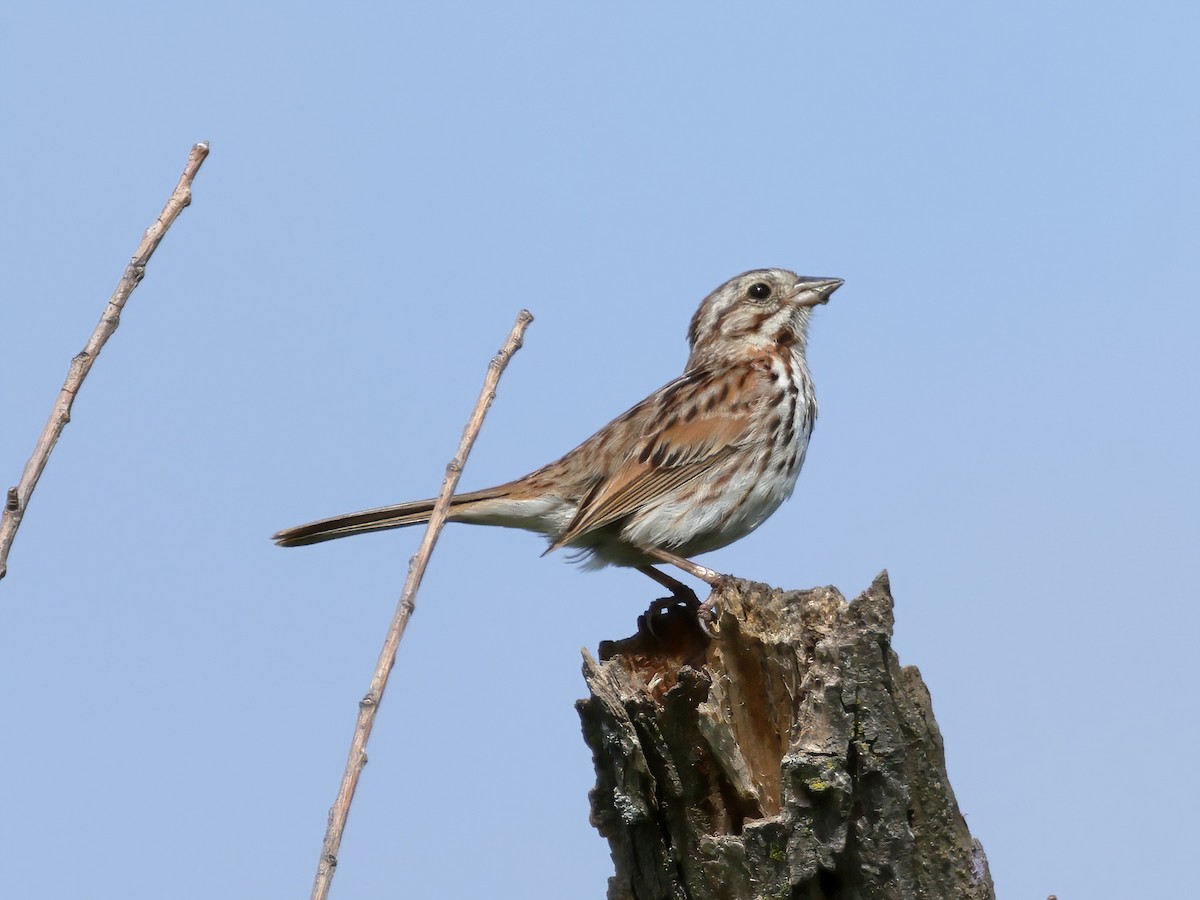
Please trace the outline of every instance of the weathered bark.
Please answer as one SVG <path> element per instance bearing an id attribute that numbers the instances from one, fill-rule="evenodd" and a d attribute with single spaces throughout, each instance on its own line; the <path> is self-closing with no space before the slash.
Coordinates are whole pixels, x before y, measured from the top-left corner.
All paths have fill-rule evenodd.
<path id="1" fill-rule="evenodd" d="M 652 635 L 641 621 L 636 636 L 600 646 L 601 664 L 585 653 L 584 673 L 592 696 L 577 703 L 585 739 L 593 751 L 598 783 L 591 793 L 592 822 L 609 841 L 617 874 L 609 880 L 608 900 L 710 900 L 874 898 L 993 898 L 994 890 L 982 846 L 970 835 L 946 775 L 942 740 L 919 671 L 901 666 L 890 645 L 894 608 L 885 572 L 850 604 L 832 587 L 786 592 L 735 580 L 720 592 L 718 634 L 710 641 L 687 613 L 658 618 Z"/>

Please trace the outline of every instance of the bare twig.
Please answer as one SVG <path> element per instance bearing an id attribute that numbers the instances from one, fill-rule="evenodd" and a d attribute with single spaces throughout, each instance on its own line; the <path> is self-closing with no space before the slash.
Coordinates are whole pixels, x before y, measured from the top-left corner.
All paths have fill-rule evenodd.
<path id="1" fill-rule="evenodd" d="M 521 310 L 506 343 L 491 361 L 480 395 L 462 436 L 456 455 L 447 466 L 445 478 L 420 546 L 410 561 L 408 574 L 368 691 L 359 704 L 359 712 L 346 766 L 335 801 L 330 811 L 327 829 L 311 896 L 312 900 L 326 900 L 337 863 L 338 851 L 359 777 L 367 759 L 365 749 L 396 655 L 399 643 L 415 607 L 415 597 L 434 546 L 447 518 L 449 503 L 468 455 L 495 395 L 496 384 L 512 356 L 522 346 L 525 329 L 534 320 L 528 310 Z"/>
<path id="2" fill-rule="evenodd" d="M 178 183 L 157 220 L 146 231 L 108 303 L 96 328 L 82 351 L 72 360 L 67 377 L 44 429 L 17 485 L 8 489 L 4 510 L 0 515 L 0 580 L 6 573 L 6 561 L 28 503 L 58 439 L 70 418 L 71 408 L 83 382 L 104 345 L 118 327 L 121 313 L 128 299 L 145 274 L 145 267 L 169 228 L 185 207 L 190 204 L 192 181 L 209 152 L 208 143 L 201 142 L 194 145 Z"/>

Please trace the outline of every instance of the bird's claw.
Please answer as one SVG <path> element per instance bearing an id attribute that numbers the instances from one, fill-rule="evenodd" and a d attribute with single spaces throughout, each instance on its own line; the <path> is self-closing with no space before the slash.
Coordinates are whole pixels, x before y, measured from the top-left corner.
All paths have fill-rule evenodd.
<path id="1" fill-rule="evenodd" d="M 651 602 L 645 614 L 646 627 L 653 638 L 660 639 L 664 637 L 655 630 L 655 621 L 664 619 L 677 611 L 687 611 L 694 614 L 696 623 L 702 633 L 711 640 L 716 639 L 719 633 L 717 626 L 721 611 L 718 602 L 718 590 L 714 590 L 705 601 L 701 602 L 692 591 L 688 590 L 686 594 L 680 592 L 669 597 L 659 598 Z"/>
<path id="2" fill-rule="evenodd" d="M 717 594 L 715 590 L 705 601 L 696 607 L 696 617 L 698 625 L 707 637 L 715 640 L 720 631 L 715 628 L 720 614 L 720 610 L 717 601 Z"/>
<path id="3" fill-rule="evenodd" d="M 651 635 L 656 638 L 662 637 L 656 632 L 654 625 L 655 621 L 670 615 L 676 610 L 694 611 L 699 609 L 702 605 L 695 593 L 691 589 L 681 585 L 679 589 L 674 591 L 671 596 L 655 599 L 649 604 L 645 616 L 646 626 Z"/>

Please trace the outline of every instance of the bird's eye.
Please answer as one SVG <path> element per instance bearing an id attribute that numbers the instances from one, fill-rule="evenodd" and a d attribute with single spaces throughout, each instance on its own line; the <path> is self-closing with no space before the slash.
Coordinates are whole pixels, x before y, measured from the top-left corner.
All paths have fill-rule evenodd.
<path id="1" fill-rule="evenodd" d="M 749 287 L 747 291 L 747 295 L 751 300 L 762 301 L 769 299 L 772 293 L 772 289 L 769 284 L 762 282 L 756 282 Z"/>

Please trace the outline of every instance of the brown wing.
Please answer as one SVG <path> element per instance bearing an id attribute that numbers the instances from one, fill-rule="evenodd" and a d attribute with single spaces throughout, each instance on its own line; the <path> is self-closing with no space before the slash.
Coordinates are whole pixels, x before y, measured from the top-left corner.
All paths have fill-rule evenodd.
<path id="1" fill-rule="evenodd" d="M 673 390 L 668 403 L 662 405 L 663 393 L 650 400 L 641 411 L 652 417 L 657 406 L 661 414 L 648 420 L 628 459 L 586 496 L 571 523 L 550 549 L 556 549 L 571 542 L 587 532 L 595 531 L 636 512 L 647 504 L 703 476 L 738 449 L 748 439 L 752 418 L 749 397 L 731 403 L 728 398 L 730 373 L 724 372 L 700 379 L 693 377 L 684 390 Z"/>

